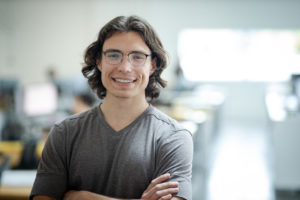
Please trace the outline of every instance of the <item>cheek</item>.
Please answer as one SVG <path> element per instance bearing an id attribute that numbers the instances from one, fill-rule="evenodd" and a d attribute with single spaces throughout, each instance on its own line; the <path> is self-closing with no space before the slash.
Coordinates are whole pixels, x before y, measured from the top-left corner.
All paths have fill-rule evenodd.
<path id="1" fill-rule="evenodd" d="M 146 86 L 147 86 L 150 78 L 150 74 L 151 76 L 150 72 L 146 72 L 148 73 L 144 73 L 142 79 L 143 77 L 143 81 L 145 85 Z"/>
<path id="2" fill-rule="evenodd" d="M 104 78 L 108 76 L 112 71 L 112 68 L 111 68 L 107 66 L 103 66 L 101 70 L 101 77 Z"/>
<path id="3" fill-rule="evenodd" d="M 145 72 L 141 73 L 141 77 L 145 80 L 148 80 L 151 74 L 150 75 L 150 71 L 143 71 Z"/>

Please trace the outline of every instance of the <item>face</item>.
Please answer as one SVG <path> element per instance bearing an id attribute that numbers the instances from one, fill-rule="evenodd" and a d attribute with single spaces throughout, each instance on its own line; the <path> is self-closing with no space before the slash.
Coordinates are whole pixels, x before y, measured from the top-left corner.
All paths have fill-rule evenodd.
<path id="1" fill-rule="evenodd" d="M 129 62 L 127 54 L 134 52 L 138 52 L 143 53 L 149 55 L 152 53 L 140 35 L 134 32 L 128 32 L 126 33 L 117 33 L 109 38 L 104 42 L 102 51 L 105 52 L 109 51 L 116 52 L 120 52 L 124 55 L 121 63 L 117 64 L 110 64 L 106 62 L 104 55 L 102 55 L 102 59 L 98 62 L 98 68 L 101 72 L 102 83 L 106 89 L 106 98 L 116 97 L 117 98 L 140 98 L 145 99 L 145 90 L 147 86 L 149 79 L 150 75 L 155 71 L 155 64 L 154 60 L 151 60 L 151 56 L 147 56 L 145 63 L 141 66 L 134 66 Z"/>

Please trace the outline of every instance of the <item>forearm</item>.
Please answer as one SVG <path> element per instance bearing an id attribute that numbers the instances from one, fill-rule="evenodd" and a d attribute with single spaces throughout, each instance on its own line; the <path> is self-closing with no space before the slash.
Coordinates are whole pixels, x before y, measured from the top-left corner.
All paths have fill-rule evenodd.
<path id="1" fill-rule="evenodd" d="M 90 192 L 86 191 L 68 191 L 64 197 L 64 200 L 101 200 L 126 200 L 124 199 L 119 199 L 106 196 Z M 55 200 L 55 198 L 53 198 L 46 196 L 36 196 L 32 199 L 35 200 Z M 178 197 L 172 197 L 171 200 L 183 200 L 182 198 Z M 125 199 L 128 200 L 142 200 L 140 199 Z"/>
<path id="2" fill-rule="evenodd" d="M 35 196 L 34 195 L 33 200 L 56 200 L 56 199 L 51 197 L 38 195 L 39 196 Z"/>
<path id="3" fill-rule="evenodd" d="M 71 190 L 66 193 L 64 197 L 64 200 L 121 200 L 119 199 L 118 199 L 106 196 L 91 192 L 87 191 L 77 191 Z"/>
<path id="4" fill-rule="evenodd" d="M 64 200 L 142 200 L 140 199 L 126 199 L 114 198 L 98 194 L 87 191 L 68 191 L 64 197 Z M 183 200 L 182 198 L 178 197 L 172 197 L 171 200 Z"/>
<path id="5" fill-rule="evenodd" d="M 65 195 L 64 200 L 68 200 L 83 199 L 103 200 L 120 200 L 122 199 L 118 199 L 109 197 L 102 195 L 97 194 L 85 191 L 80 191 L 83 193 L 79 195 L 81 196 L 74 195 L 72 198 L 69 193 Z M 53 198 L 46 196 L 36 196 L 32 199 L 35 200 L 55 200 L 55 198 Z M 172 197 L 172 199 L 170 200 L 183 200 L 182 198 L 178 197 Z M 141 200 L 139 199 L 125 199 L 128 200 Z M 124 200 L 123 198 L 122 200 Z"/>
<path id="6" fill-rule="evenodd" d="M 169 200 L 184 200 L 181 198 L 172 196 L 172 194 L 174 194 L 178 193 L 178 182 L 163 182 L 170 178 L 170 174 L 168 173 L 162 175 L 151 181 L 151 182 L 147 188 L 139 199 L 125 199 L 128 200 L 156 200 L 160 199 Z M 64 194 L 64 196 L 63 200 L 126 200 L 124 199 L 114 198 L 91 192 L 82 190 L 83 191 L 70 190 Z M 36 196 L 32 199 L 37 200 L 54 200 L 56 199 L 44 196 Z"/>
<path id="7" fill-rule="evenodd" d="M 64 196 L 63 200 L 118 200 L 120 199 L 113 198 L 98 194 L 86 191 L 68 191 Z M 48 196 L 44 196 L 38 195 L 33 197 L 33 200 L 55 200 L 57 199 Z"/>

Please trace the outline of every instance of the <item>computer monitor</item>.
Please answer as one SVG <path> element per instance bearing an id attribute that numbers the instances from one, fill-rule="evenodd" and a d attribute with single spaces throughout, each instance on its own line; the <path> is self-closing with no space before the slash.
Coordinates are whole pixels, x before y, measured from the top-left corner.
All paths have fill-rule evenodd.
<path id="1" fill-rule="evenodd" d="M 24 89 L 23 109 L 26 116 L 36 116 L 53 114 L 56 111 L 57 107 L 58 96 L 56 87 L 53 84 L 47 83 L 43 84 L 37 84 L 27 85 Z"/>

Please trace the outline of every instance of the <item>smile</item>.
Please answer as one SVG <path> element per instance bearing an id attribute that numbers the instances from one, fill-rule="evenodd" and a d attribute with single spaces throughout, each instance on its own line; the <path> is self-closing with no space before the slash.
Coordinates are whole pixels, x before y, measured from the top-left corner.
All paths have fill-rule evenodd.
<path id="1" fill-rule="evenodd" d="M 113 78 L 114 81 L 122 83 L 128 83 L 135 82 L 135 80 L 129 80 L 125 79 Z"/>

